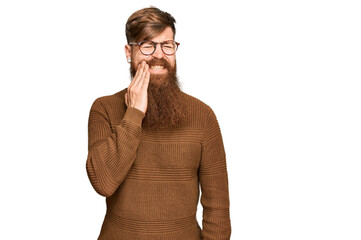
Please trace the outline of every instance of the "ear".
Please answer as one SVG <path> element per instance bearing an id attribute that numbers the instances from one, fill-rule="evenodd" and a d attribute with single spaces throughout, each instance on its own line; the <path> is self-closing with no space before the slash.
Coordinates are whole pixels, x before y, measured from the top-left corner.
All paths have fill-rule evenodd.
<path id="1" fill-rule="evenodd" d="M 131 46 L 127 44 L 126 46 L 125 44 L 125 53 L 127 61 L 128 63 L 128 59 L 131 58 Z"/>

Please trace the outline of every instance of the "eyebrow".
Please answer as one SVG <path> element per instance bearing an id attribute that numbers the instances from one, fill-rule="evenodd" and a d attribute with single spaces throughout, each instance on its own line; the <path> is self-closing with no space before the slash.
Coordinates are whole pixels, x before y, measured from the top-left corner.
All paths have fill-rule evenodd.
<path id="1" fill-rule="evenodd" d="M 163 43 L 169 41 L 174 41 L 174 39 L 171 39 L 160 42 L 158 42 L 148 39 L 146 39 L 140 42 L 148 41 L 151 41 L 157 43 Z"/>

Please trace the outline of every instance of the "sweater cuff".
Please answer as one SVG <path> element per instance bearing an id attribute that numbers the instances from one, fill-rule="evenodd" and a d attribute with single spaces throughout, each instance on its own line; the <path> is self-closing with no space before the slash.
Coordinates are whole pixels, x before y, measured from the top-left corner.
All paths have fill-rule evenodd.
<path id="1" fill-rule="evenodd" d="M 143 118 L 145 117 L 145 113 L 144 113 L 140 110 L 136 108 L 132 107 L 129 108 L 128 107 L 123 117 L 123 120 L 134 123 L 135 124 L 140 127 L 141 127 Z"/>

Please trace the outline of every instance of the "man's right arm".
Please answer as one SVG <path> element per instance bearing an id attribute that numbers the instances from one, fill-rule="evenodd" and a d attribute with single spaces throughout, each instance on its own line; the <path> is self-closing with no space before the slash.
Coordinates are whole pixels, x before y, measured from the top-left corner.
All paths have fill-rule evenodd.
<path id="1" fill-rule="evenodd" d="M 141 126 L 147 107 L 147 90 L 150 76 L 149 67 L 144 61 L 138 65 L 137 72 L 129 85 L 124 99 L 127 109 L 120 124 L 115 127 L 115 131 L 112 132 L 107 112 L 102 102 L 98 98 L 92 105 L 89 118 L 88 133 L 89 143 L 88 141 L 89 151 L 86 166 L 88 176 L 94 189 L 101 195 L 107 197 L 111 196 L 123 181 L 126 176 L 136 157 L 136 153 L 140 142 Z"/>
<path id="2" fill-rule="evenodd" d="M 138 146 L 139 146 L 141 130 L 141 124 L 145 114 L 136 108 L 128 108 L 125 113 L 123 118 L 119 125 L 116 126 L 114 132 L 111 131 L 111 127 L 103 104 L 98 98 L 92 105 L 90 112 L 88 128 L 88 135 L 89 139 L 88 146 L 89 150 L 86 165 L 86 167 L 89 179 L 96 192 L 103 196 L 108 197 L 114 193 L 126 176 L 135 159 Z"/>

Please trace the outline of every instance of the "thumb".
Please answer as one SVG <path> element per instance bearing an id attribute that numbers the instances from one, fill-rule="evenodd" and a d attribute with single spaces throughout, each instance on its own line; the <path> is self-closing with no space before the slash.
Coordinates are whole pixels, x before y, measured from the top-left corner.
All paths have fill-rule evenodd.
<path id="1" fill-rule="evenodd" d="M 126 92 L 125 97 L 125 103 L 128 108 L 128 96 Z"/>

